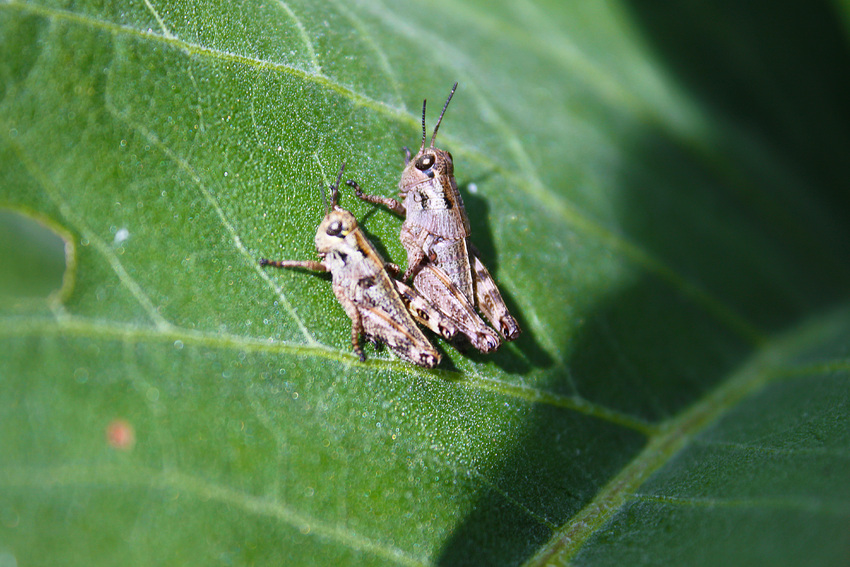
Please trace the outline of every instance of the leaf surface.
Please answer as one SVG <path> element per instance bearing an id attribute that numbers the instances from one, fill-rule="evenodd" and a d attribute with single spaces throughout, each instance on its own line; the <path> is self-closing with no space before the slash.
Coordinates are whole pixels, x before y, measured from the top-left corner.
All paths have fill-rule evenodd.
<path id="1" fill-rule="evenodd" d="M 761 23 L 758 10 L 680 8 L 668 14 L 628 3 L 464 2 L 300 2 L 208 3 L 5 2 L 0 4 L 0 353 L 0 564 L 440 564 L 835 564 L 847 557 L 850 496 L 843 472 L 848 458 L 848 228 L 846 80 L 838 71 L 848 54 L 823 6 L 801 15 L 780 4 L 776 23 Z M 418 145 L 420 99 L 429 98 L 429 129 L 453 81 L 460 82 L 437 141 L 452 152 L 475 243 L 525 332 L 492 357 L 462 352 L 438 340 L 445 361 L 437 371 L 420 370 L 368 346 L 366 364 L 351 353 L 348 319 L 322 276 L 259 268 L 258 258 L 315 259 L 313 236 L 324 209 L 319 189 L 333 180 L 340 163 L 367 191 L 395 197 L 405 145 Z M 353 211 L 387 258 L 404 265 L 398 219 L 343 192 L 342 205 Z M 796 48 L 759 59 L 784 37 L 798 37 Z M 805 57 L 825 53 L 838 59 L 813 66 Z"/>

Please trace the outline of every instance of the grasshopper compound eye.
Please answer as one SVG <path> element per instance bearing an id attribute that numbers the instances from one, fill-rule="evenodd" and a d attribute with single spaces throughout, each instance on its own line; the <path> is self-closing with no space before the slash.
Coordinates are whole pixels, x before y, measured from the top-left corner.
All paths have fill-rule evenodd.
<path id="1" fill-rule="evenodd" d="M 335 221 L 330 224 L 326 230 L 326 234 L 330 236 L 338 236 L 341 234 L 343 227 L 341 221 Z"/>
<path id="2" fill-rule="evenodd" d="M 435 158 L 433 154 L 426 154 L 421 157 L 414 163 L 415 167 L 421 171 L 424 171 L 431 168 L 435 162 Z"/>

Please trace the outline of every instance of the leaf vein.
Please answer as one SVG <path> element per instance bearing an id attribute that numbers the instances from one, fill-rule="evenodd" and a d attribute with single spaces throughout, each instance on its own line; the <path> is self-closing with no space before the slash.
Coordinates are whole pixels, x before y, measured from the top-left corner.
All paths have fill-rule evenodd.
<path id="1" fill-rule="evenodd" d="M 399 81 L 386 53 L 377 42 L 371 32 L 363 21 L 341 3 L 337 0 L 331 0 L 331 2 L 359 33 L 359 37 L 364 40 L 377 56 L 379 64 L 389 81 L 395 95 L 395 99 L 394 103 L 400 108 L 402 112 L 408 113 L 403 98 Z"/>
<path id="2" fill-rule="evenodd" d="M 778 498 L 705 498 L 659 495 L 639 494 L 635 496 L 635 500 L 646 502 L 684 507 L 705 508 L 718 508 L 751 509 L 757 508 L 785 510 L 796 510 L 840 516 L 850 516 L 850 502 L 826 502 L 816 499 L 788 497 Z"/>
<path id="3" fill-rule="evenodd" d="M 590 402 L 577 396 L 568 397 L 521 385 L 512 384 L 493 379 L 466 375 L 450 370 L 426 369 L 395 359 L 371 358 L 361 363 L 355 354 L 341 352 L 318 343 L 307 345 L 220 333 L 212 334 L 171 325 L 167 329 L 142 327 L 74 316 L 69 316 L 59 319 L 28 317 L 0 317 L 0 338 L 30 336 L 69 335 L 135 342 L 174 342 L 214 349 L 232 349 L 250 353 L 269 353 L 322 358 L 339 362 L 348 366 L 392 370 L 406 375 L 446 381 L 461 387 L 493 392 L 514 399 L 566 409 L 631 429 L 647 436 L 657 432 L 657 427 L 642 420 Z"/>
<path id="4" fill-rule="evenodd" d="M 238 507 L 253 515 L 271 517 L 298 530 L 304 536 L 313 535 L 339 543 L 354 550 L 372 554 L 396 564 L 417 567 L 424 567 L 427 563 L 394 546 L 359 534 L 343 525 L 328 523 L 296 510 L 282 502 L 250 494 L 184 473 L 166 470 L 160 471 L 144 467 L 126 468 L 111 466 L 87 467 L 68 465 L 45 469 L 11 468 L 0 469 L 0 484 L 7 487 L 34 486 L 42 489 L 46 487 L 93 485 L 125 488 L 129 486 L 142 487 L 160 490 L 175 490 L 192 495 L 200 502 L 211 500 Z"/>
<path id="5" fill-rule="evenodd" d="M 490 489 L 499 494 L 509 502 L 541 525 L 547 528 L 553 532 L 557 530 L 558 526 L 544 516 L 536 512 L 512 496 L 506 491 L 495 484 L 487 477 L 477 469 L 473 469 L 472 473 Z"/>
<path id="6" fill-rule="evenodd" d="M 758 453 L 770 455 L 779 455 L 794 456 L 798 455 L 817 456 L 822 456 L 843 459 L 850 459 L 850 453 L 832 448 L 824 447 L 779 447 L 764 445 L 757 445 L 750 443 L 743 443 L 727 441 L 706 439 L 695 439 L 694 444 L 750 453 Z M 778 437 L 782 438 L 782 432 L 773 432 Z"/>
<path id="7" fill-rule="evenodd" d="M 170 39 L 176 39 L 176 37 L 170 30 L 156 9 L 153 5 L 150 0 L 144 0 L 146 6 L 153 15 L 159 24 L 161 29 L 166 37 Z"/>
<path id="8" fill-rule="evenodd" d="M 189 176 L 192 181 L 198 188 L 204 198 L 213 209 L 222 225 L 230 236 L 235 249 L 245 260 L 247 265 L 251 267 L 266 283 L 276 294 L 297 325 L 308 344 L 316 344 L 316 341 L 287 298 L 280 287 L 276 285 L 243 244 L 240 237 L 232 223 L 230 222 L 218 201 L 205 185 L 200 175 L 189 163 L 170 148 L 153 132 L 144 126 L 133 122 L 116 108 L 112 104 L 108 104 L 110 111 L 115 117 L 140 133 L 153 144 L 157 147 L 185 173 Z"/>
<path id="9" fill-rule="evenodd" d="M 294 23 L 298 29 L 299 35 L 310 57 L 312 68 L 312 72 L 320 76 L 322 75 L 321 66 L 311 39 L 302 21 L 284 0 L 276 0 L 278 5 L 285 11 L 288 16 Z"/>

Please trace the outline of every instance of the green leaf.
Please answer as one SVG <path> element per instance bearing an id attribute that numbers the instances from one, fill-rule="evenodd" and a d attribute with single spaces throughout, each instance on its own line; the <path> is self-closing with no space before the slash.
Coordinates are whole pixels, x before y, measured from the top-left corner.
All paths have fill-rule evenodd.
<path id="1" fill-rule="evenodd" d="M 850 279 L 848 54 L 840 3 L 719 3 L 652 8 L 636 2 L 305 2 L 200 3 L 143 1 L 126 3 L 0 2 L 0 539 L 0 565 L 329 564 L 373 565 L 660 564 L 835 565 L 847 560 L 848 522 Z M 369 346 L 364 364 L 351 351 L 348 320 L 324 277 L 259 268 L 257 258 L 314 259 L 313 236 L 324 209 L 319 188 L 331 181 L 340 165 L 369 192 L 395 196 L 404 146 L 418 143 L 420 99 L 428 97 L 431 125 L 454 80 L 461 83 L 440 130 L 439 145 L 452 151 L 475 242 L 525 331 L 519 340 L 486 357 L 436 341 L 446 355 L 439 370 L 421 370 Z M 404 263 L 398 218 L 342 192 L 342 205 L 352 210 L 389 260 Z"/>

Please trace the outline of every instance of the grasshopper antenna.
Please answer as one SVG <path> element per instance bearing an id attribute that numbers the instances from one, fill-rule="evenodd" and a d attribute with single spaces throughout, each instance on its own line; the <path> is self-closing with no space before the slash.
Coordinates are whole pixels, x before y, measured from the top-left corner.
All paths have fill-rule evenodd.
<path id="1" fill-rule="evenodd" d="M 433 132 L 431 142 L 431 146 L 433 149 L 438 129 L 440 125 L 446 110 L 459 83 L 455 82 L 449 95 L 444 105 Z M 424 136 L 424 103 L 423 105 L 423 142 L 422 146 L 423 150 L 425 141 Z"/>
<path id="2" fill-rule="evenodd" d="M 338 204 L 339 191 L 339 187 L 343 174 L 345 166 L 345 161 L 343 161 L 338 174 L 335 184 L 331 185 L 331 207 L 336 208 Z"/>
<path id="3" fill-rule="evenodd" d="M 329 213 L 329 206 L 326 193 L 325 188 L 323 184 L 320 184 L 320 191 L 323 204 L 324 204 L 326 217 Z"/>
<path id="4" fill-rule="evenodd" d="M 423 102 L 421 122 L 422 124 L 422 133 L 423 131 L 422 142 L 420 148 L 420 152 L 424 151 L 427 136 L 426 131 L 426 107 L 427 99 L 424 99 Z"/>

